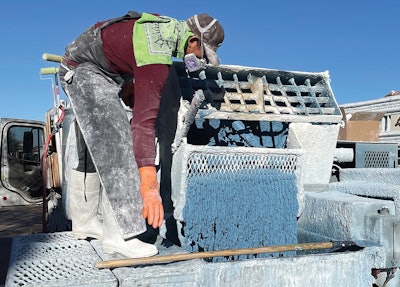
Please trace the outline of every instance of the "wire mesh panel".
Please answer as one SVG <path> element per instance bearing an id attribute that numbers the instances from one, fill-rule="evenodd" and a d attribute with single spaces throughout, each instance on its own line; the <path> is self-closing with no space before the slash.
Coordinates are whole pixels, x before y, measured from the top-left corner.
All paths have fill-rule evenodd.
<path id="1" fill-rule="evenodd" d="M 389 164 L 390 163 L 389 159 L 390 153 L 388 152 L 373 152 L 369 151 L 371 152 L 365 152 L 364 157 L 365 155 L 365 167 L 383 168 L 387 168 L 390 167 Z"/>
<path id="2" fill-rule="evenodd" d="M 9 265 L 6 282 L 6 287 L 19 286 L 88 286 L 86 287 L 94 286 L 105 287 L 118 285 L 117 280 L 110 270 L 101 270 L 94 267 L 95 264 L 100 258 L 94 250 L 88 241 L 74 239 L 71 232 L 57 232 L 59 233 L 37 234 L 15 237 L 13 240 Z"/>
<path id="3" fill-rule="evenodd" d="M 189 79 L 180 63 L 174 63 L 180 76 L 181 88 L 184 98 L 190 100 L 195 90 L 202 89 L 207 97 L 202 109 L 207 110 L 209 118 L 244 120 L 272 120 L 314 122 L 328 122 L 337 123 L 341 121 L 342 116 L 330 86 L 329 72 L 313 73 L 282 71 L 235 66 L 226 66 L 210 67 Z"/>
<path id="4" fill-rule="evenodd" d="M 284 244 L 292 244 L 297 242 L 296 219 L 298 208 L 298 189 L 301 161 L 301 152 L 293 150 L 248 148 L 240 147 L 208 147 L 183 144 L 177 153 L 179 163 L 175 161 L 173 183 L 175 183 L 173 190 L 173 198 L 175 206 L 175 217 L 181 222 L 180 237 L 183 248 L 192 252 L 255 247 Z M 221 261 L 248 258 L 253 256 L 243 256 L 228 258 L 214 258 L 213 261 Z M 269 257 L 279 256 L 283 254 L 264 254 L 257 257 Z"/>
<path id="5" fill-rule="evenodd" d="M 274 170 L 278 171 L 277 176 L 281 173 L 294 174 L 297 166 L 298 169 L 299 161 L 298 163 L 299 157 L 295 154 L 265 154 L 249 153 L 234 153 L 234 150 L 224 148 L 223 151 L 216 153 L 206 153 L 199 151 L 193 151 L 188 159 L 187 175 L 188 179 L 197 176 L 207 176 L 213 174 L 217 177 L 223 178 L 232 176 L 236 173 L 242 173 L 246 172 L 249 177 L 258 173 L 260 169 L 265 170 Z"/>
<path id="6" fill-rule="evenodd" d="M 220 72 L 218 76 L 221 80 L 226 91 L 222 99 L 215 96 L 214 100 L 221 100 L 221 106 L 221 111 L 242 112 L 253 112 L 260 113 L 309 115 L 313 114 L 326 115 L 333 115 L 336 111 L 335 106 L 331 105 L 328 86 L 325 79 L 323 79 L 314 85 L 311 85 L 310 79 L 306 79 L 304 83 L 296 83 L 295 79 L 291 78 L 287 84 L 283 84 L 281 78 L 277 77 L 274 83 L 268 83 L 266 76 L 258 77 L 249 74 L 247 81 L 239 81 L 237 75 L 233 74 L 233 80 L 222 80 L 222 75 Z"/>

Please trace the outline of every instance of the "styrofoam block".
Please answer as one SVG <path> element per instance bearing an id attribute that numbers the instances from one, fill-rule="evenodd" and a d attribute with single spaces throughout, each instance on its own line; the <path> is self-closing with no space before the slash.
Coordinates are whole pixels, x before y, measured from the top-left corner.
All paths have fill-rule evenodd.
<path id="1" fill-rule="evenodd" d="M 200 260 L 192 260 L 188 261 L 178 262 L 172 264 L 156 265 L 151 266 L 129 267 L 117 268 L 112 271 L 119 280 L 119 287 L 142 286 L 163 286 L 174 287 L 205 286 L 198 284 L 199 272 L 202 268 L 205 262 Z"/>
<path id="2" fill-rule="evenodd" d="M 228 262 L 208 263 L 194 260 L 149 266 L 116 268 L 112 271 L 119 277 L 123 277 L 120 286 L 166 286 L 170 287 L 187 286 L 204 286 L 223 287 L 227 286 L 244 287 L 254 286 L 283 287 L 295 287 L 299 286 L 306 287 L 322 286 L 327 287 L 371 286 L 375 280 L 371 274 L 371 268 L 381 266 L 384 261 L 384 253 L 379 246 L 365 248 L 360 251 L 331 253 L 324 254 L 267 259 L 253 259 Z"/>
<path id="3" fill-rule="evenodd" d="M 356 182 L 362 181 L 387 184 L 388 185 L 394 184 L 395 185 L 400 185 L 400 168 L 349 168 L 345 169 L 340 169 L 340 182 L 354 181 L 358 181 Z"/>
<path id="4" fill-rule="evenodd" d="M 338 134 L 339 132 L 339 124 L 325 125 L 320 125 L 308 123 L 291 123 L 289 126 L 289 131 L 287 143 L 288 148 L 304 148 L 303 167 L 303 182 L 304 186 L 312 186 L 317 189 L 323 189 L 324 186 L 329 183 L 331 176 L 331 172 Z"/>
<path id="5" fill-rule="evenodd" d="M 400 185 L 392 183 L 379 182 L 378 178 L 376 182 L 372 181 L 363 181 L 359 180 L 342 181 L 330 184 L 326 187 L 325 191 L 329 192 L 333 190 L 348 194 L 356 195 L 370 198 L 385 199 L 394 203 L 395 209 L 392 214 L 400 215 Z M 371 173 L 371 180 L 375 178 Z"/>
<path id="6" fill-rule="evenodd" d="M 360 240 L 365 239 L 365 229 L 364 225 L 365 215 L 376 212 L 383 207 L 387 207 L 394 213 L 394 204 L 392 201 L 368 198 L 358 196 L 334 191 L 329 192 L 306 192 L 305 201 L 305 206 L 304 211 L 298 221 L 298 228 L 336 240 Z"/>

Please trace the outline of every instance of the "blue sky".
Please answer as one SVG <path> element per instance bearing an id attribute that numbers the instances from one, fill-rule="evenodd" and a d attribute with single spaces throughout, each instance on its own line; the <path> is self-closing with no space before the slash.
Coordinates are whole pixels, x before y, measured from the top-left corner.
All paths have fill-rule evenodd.
<path id="1" fill-rule="evenodd" d="M 333 1 L 313 0 L 304 0 L 270 1 L 266 0 L 240 1 L 205 0 L 201 1 L 161 0 L 134 1 L 130 0 L 97 1 L 81 0 L 55 1 L 41 0 L 2 0 L 0 4 L 0 25 L 1 29 L 0 60 L 0 117 L 24 118 L 40 120 L 44 120 L 45 113 L 53 104 L 50 77 L 42 78 L 39 73 L 40 68 L 55 66 L 57 64 L 41 60 L 44 52 L 62 54 L 66 45 L 94 22 L 125 14 L 129 10 L 158 13 L 183 20 L 196 13 L 207 13 L 219 19 L 225 30 L 225 40 L 219 52 L 222 64 L 246 66 L 281 70 L 315 72 L 329 71 L 332 89 L 339 105 L 349 103 L 381 98 L 392 90 L 400 90 L 400 25 L 399 16 L 400 0 L 337 0 Z"/>

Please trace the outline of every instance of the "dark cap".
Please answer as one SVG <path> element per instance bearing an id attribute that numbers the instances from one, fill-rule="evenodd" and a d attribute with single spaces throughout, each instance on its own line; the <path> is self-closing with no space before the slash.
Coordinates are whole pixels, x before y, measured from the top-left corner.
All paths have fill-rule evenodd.
<path id="1" fill-rule="evenodd" d="M 190 29 L 195 35 L 201 39 L 201 43 L 204 47 L 204 51 L 209 62 L 214 65 L 219 65 L 220 62 L 216 52 L 218 48 L 222 43 L 224 39 L 224 31 L 219 21 L 211 16 L 207 14 L 198 14 L 190 17 L 187 21 L 187 23 Z"/>

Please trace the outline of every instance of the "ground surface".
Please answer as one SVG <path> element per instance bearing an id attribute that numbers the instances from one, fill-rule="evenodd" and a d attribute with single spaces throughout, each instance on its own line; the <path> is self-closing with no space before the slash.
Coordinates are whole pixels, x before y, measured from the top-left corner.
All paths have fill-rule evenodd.
<path id="1" fill-rule="evenodd" d="M 0 287 L 4 286 L 7 272 L 11 246 L 13 236 L 23 235 L 42 232 L 42 205 L 35 205 L 33 206 L 22 206 L 0 207 Z"/>

